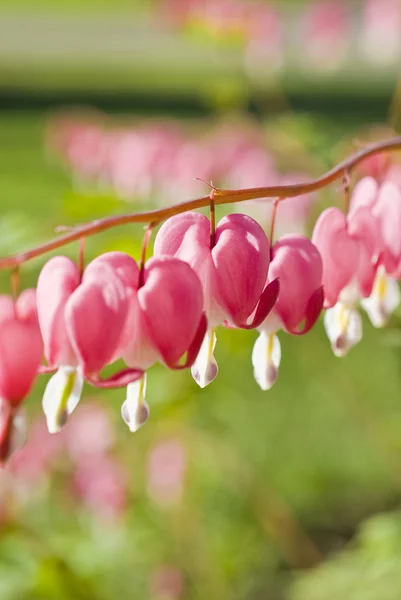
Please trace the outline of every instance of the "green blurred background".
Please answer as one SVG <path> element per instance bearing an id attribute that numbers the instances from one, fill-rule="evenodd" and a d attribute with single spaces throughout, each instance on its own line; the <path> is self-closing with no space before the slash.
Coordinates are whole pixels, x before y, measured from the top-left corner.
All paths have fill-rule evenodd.
<path id="1" fill-rule="evenodd" d="M 31 440 L 0 477 L 0 596 L 1 600 L 82 599 L 317 600 L 400 600 L 401 589 L 401 314 L 399 310 L 385 331 L 374 330 L 365 318 L 363 341 L 344 359 L 334 358 L 320 322 L 304 339 L 280 335 L 283 357 L 279 380 L 272 390 L 263 394 L 253 380 L 250 356 L 256 333 L 220 329 L 216 353 L 221 372 L 210 388 L 199 390 L 188 372 L 176 374 L 158 366 L 149 372 L 148 393 L 152 419 L 137 434 L 130 434 L 119 416 L 124 390 L 102 393 L 87 388 L 80 406 L 56 441 L 44 432 L 39 401 L 46 382 L 40 378 L 26 406 L 32 426 Z M 329 65 L 325 53 L 315 65 L 306 51 L 301 23 L 309 2 L 275 2 L 285 31 L 281 58 L 274 67 L 272 56 L 249 55 L 242 32 L 218 34 L 199 18 L 172 24 L 170 9 L 142 0 L 0 0 L 0 253 L 4 256 L 54 236 L 56 226 L 70 226 L 99 217 L 166 203 L 160 196 L 120 198 L 115 192 L 92 185 L 77 185 L 71 173 L 46 145 L 50 125 L 72 108 L 81 116 L 82 106 L 97 109 L 112 128 L 173 119 L 185 131 L 210 131 L 220 123 L 248 123 L 260 133 L 280 173 L 321 174 L 363 141 L 391 135 L 398 122 L 398 48 L 380 63 L 370 59 L 361 51 L 365 4 L 347 1 L 345 25 L 339 27 L 338 61 Z M 127 227 L 87 240 L 88 258 L 113 247 L 139 256 L 142 228 Z M 23 285 L 33 285 L 44 260 L 36 260 L 22 268 Z M 342 201 L 339 185 L 319 195 L 317 209 Z M 1 274 L 2 290 L 9 291 L 8 275 Z M 203 173 L 195 164 L 191 179 Z M 76 256 L 77 247 L 68 247 L 69 256 Z M 322 37 L 330 38 L 330 25 Z"/>

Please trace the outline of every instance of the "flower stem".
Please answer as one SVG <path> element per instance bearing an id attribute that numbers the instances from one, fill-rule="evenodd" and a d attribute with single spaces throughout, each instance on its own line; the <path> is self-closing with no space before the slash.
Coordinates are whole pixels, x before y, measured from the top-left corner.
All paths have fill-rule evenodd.
<path id="1" fill-rule="evenodd" d="M 35 258 L 64 246 L 81 238 L 94 235 L 121 225 L 137 223 L 145 223 L 156 224 L 172 216 L 193 210 L 210 206 L 210 195 L 187 201 L 165 208 L 139 213 L 123 214 L 96 220 L 82 226 L 74 228 L 64 235 L 28 250 L 0 259 L 0 270 L 13 268 Z M 373 144 L 353 154 L 322 176 L 307 183 L 251 188 L 236 190 L 228 190 L 215 188 L 213 202 L 216 206 L 261 198 L 274 198 L 279 197 L 283 200 L 287 198 L 294 197 L 321 189 L 344 176 L 344 172 L 349 172 L 354 167 L 368 157 L 390 151 L 401 150 L 401 135 L 387 140 Z"/>

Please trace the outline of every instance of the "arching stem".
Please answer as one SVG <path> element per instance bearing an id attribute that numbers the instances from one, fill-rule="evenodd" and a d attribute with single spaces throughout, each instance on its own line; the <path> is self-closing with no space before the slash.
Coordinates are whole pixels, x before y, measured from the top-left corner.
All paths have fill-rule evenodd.
<path id="1" fill-rule="evenodd" d="M 83 237 L 88 237 L 121 225 L 137 223 L 158 223 L 172 216 L 193 210 L 210 206 L 210 195 L 177 204 L 170 207 L 139 213 L 123 214 L 96 220 L 85 225 L 73 229 L 64 235 L 34 248 L 0 259 L 0 269 L 12 268 L 28 261 L 78 240 Z M 221 205 L 240 202 L 253 199 L 270 198 L 280 197 L 282 200 L 316 191 L 343 177 L 345 171 L 349 172 L 357 165 L 367 158 L 378 154 L 401 149 L 401 135 L 391 139 L 374 144 L 357 152 L 346 159 L 325 174 L 318 178 L 306 183 L 251 188 L 236 190 L 227 190 L 214 188 L 214 205 Z"/>

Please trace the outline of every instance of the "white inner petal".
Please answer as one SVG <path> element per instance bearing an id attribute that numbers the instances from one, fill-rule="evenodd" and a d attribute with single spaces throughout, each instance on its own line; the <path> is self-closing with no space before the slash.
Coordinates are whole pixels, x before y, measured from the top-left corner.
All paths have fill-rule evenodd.
<path id="1" fill-rule="evenodd" d="M 349 284 L 342 289 L 339 295 L 339 303 L 349 308 L 353 308 L 356 305 L 360 298 L 360 292 L 357 280 L 352 280 Z"/>
<path id="2" fill-rule="evenodd" d="M 42 404 L 46 418 L 48 429 L 50 433 L 57 433 L 66 424 L 68 417 L 76 407 L 81 397 L 83 385 L 83 378 L 79 370 L 74 367 L 66 366 L 60 366 L 58 370 L 49 380 L 44 393 Z"/>
<path id="3" fill-rule="evenodd" d="M 274 384 L 278 377 L 278 370 L 281 359 L 281 348 L 279 340 L 275 333 L 269 333 L 262 331 L 255 343 L 252 354 L 252 362 L 254 369 L 254 376 L 261 389 L 265 391 L 270 389 Z"/>
<path id="4" fill-rule="evenodd" d="M 123 420 L 128 426 L 131 432 L 135 432 L 147 421 L 149 414 L 149 407 L 145 399 L 146 393 L 147 375 L 145 372 L 142 377 L 136 381 L 127 385 L 127 397 L 122 405 L 121 412 Z"/>
<path id="5" fill-rule="evenodd" d="M 373 288 L 372 293 L 369 297 L 361 300 L 361 304 L 367 313 L 373 326 L 379 328 L 385 326 L 390 316 L 400 303 L 400 291 L 397 281 L 393 278 L 387 275 L 383 266 L 380 266 L 377 272 Z"/>
<path id="6" fill-rule="evenodd" d="M 209 384 L 217 377 L 218 371 L 218 366 L 213 353 L 216 343 L 216 334 L 214 329 L 209 329 L 206 334 L 201 346 L 199 353 L 194 363 L 191 368 L 191 372 L 194 379 L 202 389 Z"/>
<path id="7" fill-rule="evenodd" d="M 341 357 L 346 355 L 350 349 L 360 341 L 362 337 L 362 323 L 360 315 L 358 311 L 339 301 L 335 306 L 325 311 L 324 319 L 324 326 L 328 337 L 331 342 L 333 352 L 337 356 Z"/>

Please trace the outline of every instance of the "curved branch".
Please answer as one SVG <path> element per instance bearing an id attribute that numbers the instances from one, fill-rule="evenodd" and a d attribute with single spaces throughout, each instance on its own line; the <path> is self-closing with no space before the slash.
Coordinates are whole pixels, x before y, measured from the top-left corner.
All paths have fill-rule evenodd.
<path id="1" fill-rule="evenodd" d="M 210 194 L 196 199 L 179 203 L 170 207 L 139 213 L 132 213 L 103 218 L 73 229 L 68 233 L 34 248 L 0 259 L 0 270 L 15 267 L 27 261 L 80 239 L 91 236 L 121 225 L 140 223 L 151 223 L 155 226 L 162 221 L 172 216 L 189 211 L 210 206 Z M 214 189 L 214 205 L 221 205 L 255 199 L 280 197 L 280 201 L 290 197 L 294 197 L 321 189 L 347 174 L 358 164 L 370 156 L 390 151 L 401 150 L 401 135 L 391 139 L 373 144 L 357 152 L 346 159 L 325 174 L 318 178 L 306 183 L 251 188 L 236 190 Z"/>

